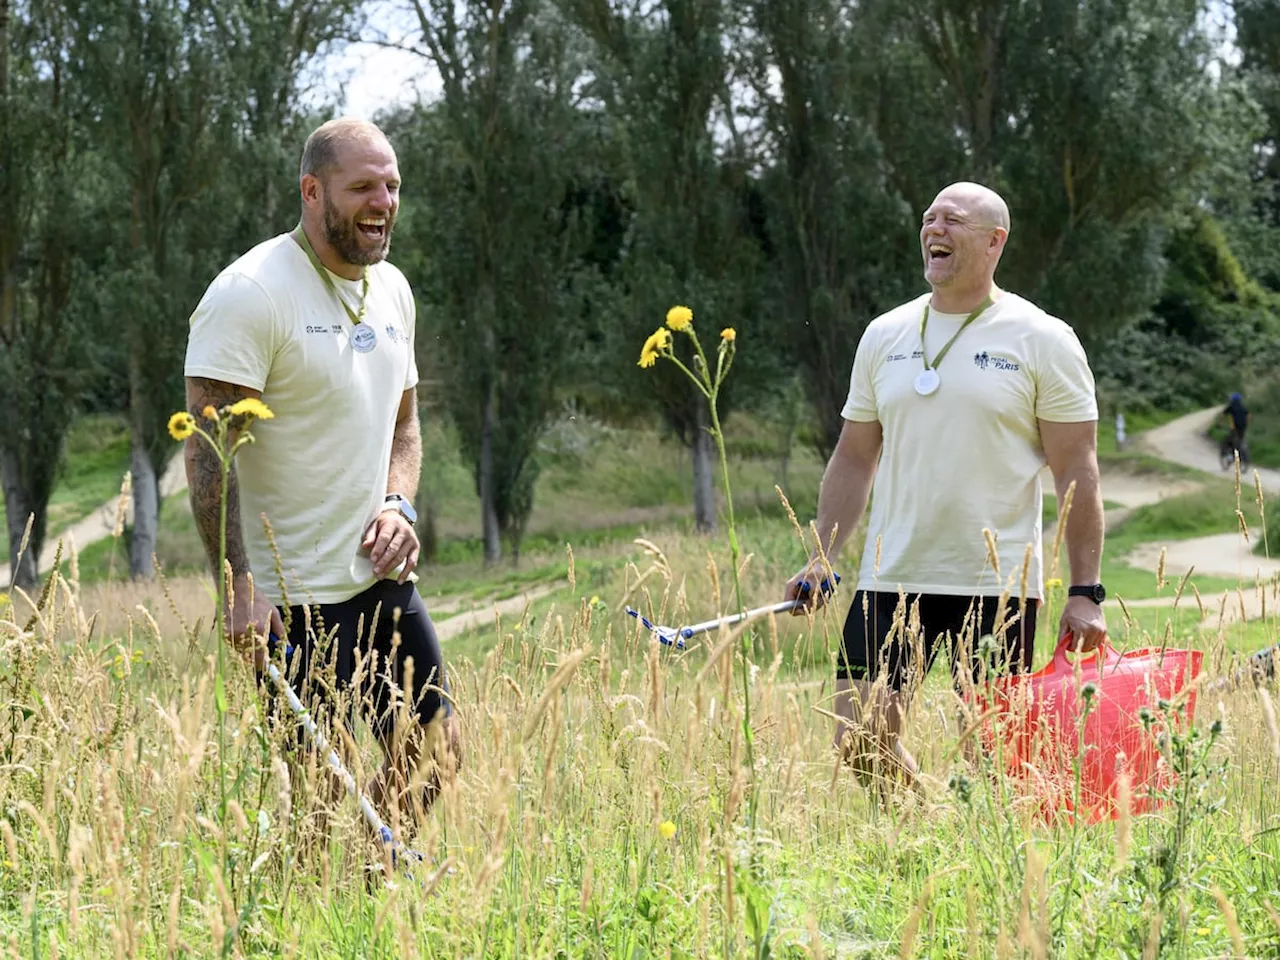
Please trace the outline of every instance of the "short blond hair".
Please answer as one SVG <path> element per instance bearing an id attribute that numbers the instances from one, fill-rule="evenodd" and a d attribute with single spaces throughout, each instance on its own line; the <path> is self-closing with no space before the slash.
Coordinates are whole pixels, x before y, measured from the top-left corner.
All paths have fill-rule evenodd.
<path id="1" fill-rule="evenodd" d="M 323 123 L 309 135 L 303 149 L 300 167 L 300 179 L 308 174 L 323 178 L 337 165 L 338 147 L 347 143 L 375 140 L 389 142 L 381 129 L 369 121 L 352 117 L 339 117 Z"/>

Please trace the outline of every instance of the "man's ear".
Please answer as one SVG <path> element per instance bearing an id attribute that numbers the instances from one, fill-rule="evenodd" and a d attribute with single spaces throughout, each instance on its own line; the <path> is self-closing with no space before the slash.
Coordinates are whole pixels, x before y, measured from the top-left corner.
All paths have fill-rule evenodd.
<path id="1" fill-rule="evenodd" d="M 312 174 L 306 174 L 301 177 L 300 184 L 300 193 L 303 200 L 308 205 L 321 203 L 323 187 L 319 177 Z"/>
<path id="2" fill-rule="evenodd" d="M 989 252 L 998 253 L 1002 251 L 1008 237 L 1008 232 L 1002 228 L 998 227 L 993 230 L 991 238 L 989 242 Z"/>

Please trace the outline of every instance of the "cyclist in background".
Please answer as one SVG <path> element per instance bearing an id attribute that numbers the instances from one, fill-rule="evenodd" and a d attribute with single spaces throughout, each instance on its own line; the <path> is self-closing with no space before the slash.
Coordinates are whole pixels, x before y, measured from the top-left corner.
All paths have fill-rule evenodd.
<path id="1" fill-rule="evenodd" d="M 1248 452 L 1244 439 L 1247 428 L 1251 421 L 1251 414 L 1245 405 L 1241 393 L 1235 392 L 1230 395 L 1228 404 L 1222 412 L 1228 426 L 1228 436 L 1222 447 L 1224 463 L 1229 456 L 1234 461 L 1234 452 L 1238 449 L 1241 463 L 1248 462 Z"/>

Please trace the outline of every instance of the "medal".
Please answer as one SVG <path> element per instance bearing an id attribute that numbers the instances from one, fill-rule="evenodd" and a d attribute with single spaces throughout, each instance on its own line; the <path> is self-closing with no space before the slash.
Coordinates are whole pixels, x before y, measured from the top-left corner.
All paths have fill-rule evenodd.
<path id="1" fill-rule="evenodd" d="M 918 374 L 914 381 L 914 387 L 917 393 L 922 396 L 927 396 L 933 394 L 938 388 L 940 384 L 940 378 L 935 369 L 925 369 Z"/>
<path id="2" fill-rule="evenodd" d="M 929 306 L 926 302 L 920 325 L 921 354 L 923 359 L 924 367 L 914 380 L 914 388 L 920 396 L 929 396 L 936 392 L 940 384 L 940 377 L 936 369 L 961 333 L 971 323 L 994 301 L 988 295 L 979 306 L 967 316 L 958 329 L 946 343 L 930 365 L 925 344 L 925 334 L 929 312 Z"/>
<path id="3" fill-rule="evenodd" d="M 350 337 L 351 346 L 356 352 L 367 353 L 375 349 L 377 340 L 376 333 L 372 327 L 362 323 L 355 327 Z"/>

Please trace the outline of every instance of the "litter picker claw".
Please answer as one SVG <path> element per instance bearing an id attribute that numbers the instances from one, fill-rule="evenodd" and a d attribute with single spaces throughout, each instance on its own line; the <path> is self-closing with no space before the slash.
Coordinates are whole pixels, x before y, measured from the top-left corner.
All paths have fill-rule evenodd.
<path id="1" fill-rule="evenodd" d="M 661 643 L 679 649 L 685 649 L 686 641 L 697 635 L 717 628 L 723 625 L 732 625 L 768 613 L 788 612 L 807 601 L 810 588 L 808 583 L 802 581 L 799 598 L 760 607 L 737 614 L 713 619 L 692 625 L 677 628 L 653 624 L 639 611 L 628 606 L 624 608 L 626 613 L 635 618 L 648 629 L 655 634 Z M 840 581 L 840 576 L 833 573 L 834 583 L 826 579 L 822 580 L 821 589 L 824 596 L 830 596 Z"/>

